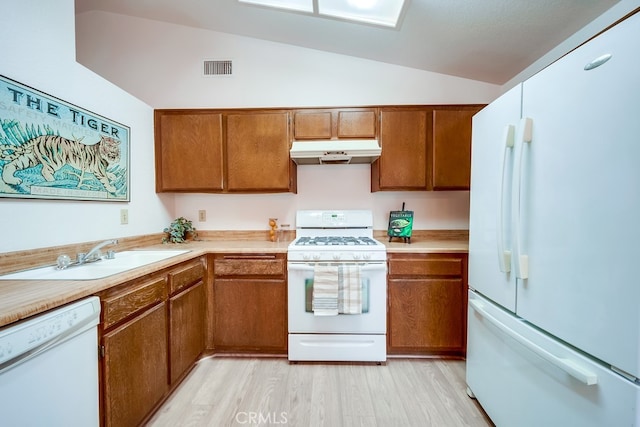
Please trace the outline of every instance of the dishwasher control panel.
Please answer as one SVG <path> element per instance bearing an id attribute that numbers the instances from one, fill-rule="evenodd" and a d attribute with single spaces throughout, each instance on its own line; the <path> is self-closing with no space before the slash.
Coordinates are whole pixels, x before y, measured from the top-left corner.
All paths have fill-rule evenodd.
<path id="1" fill-rule="evenodd" d="M 91 297 L 63 307 L 35 316 L 0 329 L 0 373 L 17 363 L 32 357 L 52 346 L 60 343 L 77 332 L 96 326 L 99 321 L 100 307 L 99 298 Z"/>

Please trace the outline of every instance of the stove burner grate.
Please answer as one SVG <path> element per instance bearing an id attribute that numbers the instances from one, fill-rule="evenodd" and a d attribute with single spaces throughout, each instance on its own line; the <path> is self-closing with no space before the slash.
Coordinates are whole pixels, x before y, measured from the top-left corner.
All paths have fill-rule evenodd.
<path id="1" fill-rule="evenodd" d="M 370 237 L 333 236 L 317 236 L 315 237 L 300 237 L 295 244 L 302 246 L 372 246 L 380 244 Z"/>

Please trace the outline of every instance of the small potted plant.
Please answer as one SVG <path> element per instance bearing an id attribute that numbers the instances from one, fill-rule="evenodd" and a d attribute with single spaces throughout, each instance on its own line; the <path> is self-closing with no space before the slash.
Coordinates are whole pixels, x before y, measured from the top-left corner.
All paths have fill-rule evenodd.
<path id="1" fill-rule="evenodd" d="M 162 231 L 168 235 L 163 238 L 162 243 L 184 243 L 186 239 L 188 233 L 191 233 L 193 239 L 197 236 L 196 230 L 191 221 L 183 217 L 179 217 L 172 222 L 169 227 L 166 228 Z"/>

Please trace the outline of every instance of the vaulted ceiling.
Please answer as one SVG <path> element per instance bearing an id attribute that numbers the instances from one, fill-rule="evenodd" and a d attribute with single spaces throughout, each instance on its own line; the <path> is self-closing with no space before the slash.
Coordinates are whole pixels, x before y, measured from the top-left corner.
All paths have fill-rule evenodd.
<path id="1" fill-rule="evenodd" d="M 539 58 L 615 4 L 615 0 L 408 0 L 397 29 L 392 29 L 249 5 L 233 0 L 76 0 L 76 13 L 91 11 L 104 11 L 261 39 L 378 61 L 497 84 L 504 84 Z"/>

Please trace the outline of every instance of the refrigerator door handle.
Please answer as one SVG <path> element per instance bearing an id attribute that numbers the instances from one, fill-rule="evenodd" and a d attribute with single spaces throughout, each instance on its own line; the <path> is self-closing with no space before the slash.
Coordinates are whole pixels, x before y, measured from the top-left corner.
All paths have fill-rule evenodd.
<path id="1" fill-rule="evenodd" d="M 548 362 L 554 365 L 573 377 L 586 385 L 596 385 L 598 381 L 598 375 L 586 369 L 574 360 L 560 357 L 553 354 L 512 330 L 490 314 L 483 308 L 484 304 L 480 301 L 470 298 L 469 305 L 480 315 L 491 323 L 506 335 L 522 345 Z"/>
<path id="2" fill-rule="evenodd" d="M 501 176 L 498 194 L 499 195 L 496 234 L 498 259 L 500 271 L 506 273 L 511 272 L 511 250 L 506 250 L 504 240 L 504 215 L 505 193 L 505 178 L 507 159 L 510 150 L 513 150 L 515 138 L 515 125 L 506 125 L 503 136 L 504 146 L 502 159 Z"/>
<path id="3" fill-rule="evenodd" d="M 522 185 L 522 167 L 525 148 L 524 143 L 532 143 L 532 130 L 533 124 L 531 118 L 523 118 L 520 125 L 522 134 L 521 140 L 523 144 L 521 148 L 516 169 L 517 172 L 514 177 L 514 193 L 512 209 L 513 221 L 513 237 L 513 249 L 515 253 L 516 276 L 521 279 L 528 279 L 528 256 L 523 254 L 520 246 L 521 242 L 521 217 L 520 213 L 521 209 Z"/>

